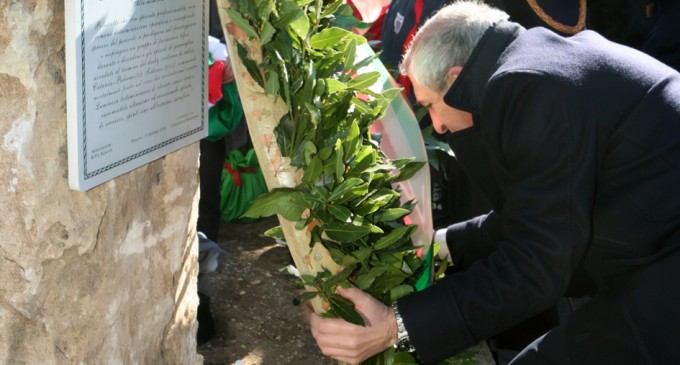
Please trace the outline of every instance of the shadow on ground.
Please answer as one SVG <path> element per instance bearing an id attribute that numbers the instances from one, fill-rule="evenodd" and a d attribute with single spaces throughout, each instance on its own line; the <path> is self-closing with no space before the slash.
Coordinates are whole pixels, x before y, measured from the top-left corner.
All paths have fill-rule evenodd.
<path id="1" fill-rule="evenodd" d="M 208 342 L 199 346 L 198 351 L 205 359 L 204 365 L 231 365 L 235 364 L 250 365 L 333 365 L 333 361 L 320 353 L 310 333 L 299 303 L 301 291 L 294 278 L 279 269 L 293 263 L 288 249 L 277 244 L 274 240 L 263 235 L 266 230 L 279 224 L 275 218 L 267 218 L 254 223 L 235 223 L 223 222 L 218 243 L 227 253 L 217 272 L 212 273 L 208 281 L 211 297 L 211 307 L 217 334 Z"/>

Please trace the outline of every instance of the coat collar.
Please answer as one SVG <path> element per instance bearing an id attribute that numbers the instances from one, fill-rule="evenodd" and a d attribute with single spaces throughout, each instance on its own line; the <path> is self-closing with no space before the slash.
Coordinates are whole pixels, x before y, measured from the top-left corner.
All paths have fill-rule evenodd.
<path id="1" fill-rule="evenodd" d="M 517 38 L 525 29 L 517 23 L 502 21 L 487 30 L 471 54 L 458 77 L 444 96 L 445 103 L 452 107 L 477 115 L 480 109 L 483 95 L 490 78 L 499 66 L 497 62 L 509 44 Z"/>

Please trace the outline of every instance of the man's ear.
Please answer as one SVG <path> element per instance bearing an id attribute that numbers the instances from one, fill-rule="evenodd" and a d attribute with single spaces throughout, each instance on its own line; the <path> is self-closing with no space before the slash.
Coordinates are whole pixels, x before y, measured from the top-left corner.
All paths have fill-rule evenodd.
<path id="1" fill-rule="evenodd" d="M 447 73 L 447 80 L 450 86 L 452 84 L 454 80 L 455 80 L 462 70 L 463 66 L 453 66 L 451 67 L 450 67 Z"/>

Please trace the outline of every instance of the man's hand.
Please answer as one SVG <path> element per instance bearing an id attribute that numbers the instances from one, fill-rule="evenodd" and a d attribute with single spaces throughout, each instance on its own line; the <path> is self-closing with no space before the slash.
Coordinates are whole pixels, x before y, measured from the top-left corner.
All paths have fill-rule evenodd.
<path id="1" fill-rule="evenodd" d="M 396 319 L 391 308 L 383 304 L 368 294 L 356 288 L 347 288 L 337 287 L 337 293 L 354 303 L 356 309 L 366 322 L 366 327 L 359 326 L 345 321 L 339 318 L 323 318 L 316 314 L 309 304 L 305 307 L 305 314 L 310 324 L 312 334 L 323 354 L 340 361 L 352 364 L 357 364 L 388 348 L 396 343 L 397 337 Z"/>

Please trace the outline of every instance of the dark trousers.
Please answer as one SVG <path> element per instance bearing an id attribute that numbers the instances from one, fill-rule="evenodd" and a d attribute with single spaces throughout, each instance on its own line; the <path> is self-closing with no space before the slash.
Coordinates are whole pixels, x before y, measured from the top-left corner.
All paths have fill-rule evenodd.
<path id="1" fill-rule="evenodd" d="M 214 142 L 204 139 L 200 141 L 199 175 L 200 179 L 199 197 L 199 211 L 197 223 L 197 231 L 203 232 L 210 240 L 217 242 L 221 220 L 221 179 L 226 153 L 225 139 L 223 138 Z M 211 339 L 217 334 L 210 307 L 210 296 L 202 291 L 201 275 L 199 276 L 198 294 L 200 301 L 197 310 L 197 320 L 199 324 L 197 335 L 197 344 L 201 345 Z"/>
<path id="2" fill-rule="evenodd" d="M 218 242 L 218 238 L 221 219 L 221 179 L 226 153 L 226 148 L 225 141 L 223 138 L 213 142 L 204 139 L 200 141 L 200 155 L 199 164 L 200 188 L 199 211 L 197 225 L 197 230 L 204 233 L 209 239 Z"/>

